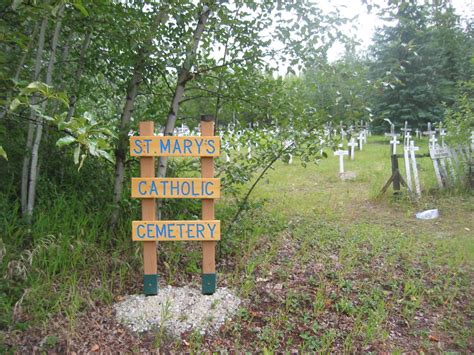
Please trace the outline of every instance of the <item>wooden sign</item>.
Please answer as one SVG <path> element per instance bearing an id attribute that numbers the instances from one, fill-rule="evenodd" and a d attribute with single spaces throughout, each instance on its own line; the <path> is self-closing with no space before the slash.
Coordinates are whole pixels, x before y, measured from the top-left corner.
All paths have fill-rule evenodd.
<path id="1" fill-rule="evenodd" d="M 202 137 L 198 136 L 194 137 L 190 136 L 186 137 L 166 136 L 132 136 L 130 139 L 130 156 L 149 156 L 198 157 L 216 157 L 220 155 L 220 137 L 216 136 Z"/>
<path id="2" fill-rule="evenodd" d="M 132 221 L 132 240 L 135 241 L 216 241 L 220 240 L 220 221 L 214 220 L 197 220 L 193 221 Z"/>
<path id="3" fill-rule="evenodd" d="M 139 178 L 132 178 L 132 198 L 187 198 L 210 199 L 220 198 L 220 179 L 216 178 Z"/>
<path id="4" fill-rule="evenodd" d="M 220 137 L 214 135 L 214 119 L 210 116 L 201 116 L 201 137 L 153 136 L 153 122 L 140 122 L 140 136 L 130 136 L 130 155 L 140 157 L 141 178 L 132 178 L 132 197 L 142 199 L 142 221 L 132 221 L 132 241 L 143 241 L 144 263 L 144 294 L 149 295 L 156 295 L 158 291 L 157 256 L 157 241 L 201 241 L 203 258 L 202 269 L 202 294 L 213 294 L 216 289 L 216 282 L 215 253 L 216 241 L 220 241 L 220 221 L 214 219 L 214 199 L 220 198 L 220 180 L 214 177 L 214 158 L 220 155 Z M 155 221 L 155 198 L 197 198 L 202 199 L 202 220 L 184 221 Z M 154 160 L 155 156 L 171 157 L 201 157 L 202 178 L 154 178 Z"/>

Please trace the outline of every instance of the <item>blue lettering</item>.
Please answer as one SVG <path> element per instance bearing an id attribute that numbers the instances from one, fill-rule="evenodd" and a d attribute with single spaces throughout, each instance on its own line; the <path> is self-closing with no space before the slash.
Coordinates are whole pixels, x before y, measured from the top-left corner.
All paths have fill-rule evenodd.
<path id="1" fill-rule="evenodd" d="M 193 180 L 192 185 L 192 196 L 199 196 L 199 195 L 195 190 L 195 184 Z"/>
<path id="2" fill-rule="evenodd" d="M 211 237 L 212 238 L 214 238 L 214 232 L 217 226 L 216 224 L 208 224 L 208 227 L 210 231 Z"/>
<path id="3" fill-rule="evenodd" d="M 182 154 L 181 149 L 180 142 L 179 140 L 175 140 L 173 150 L 173 154 L 176 154 L 174 153 L 179 152 L 179 154 Z"/>
<path id="4" fill-rule="evenodd" d="M 177 237 L 174 235 L 174 231 L 173 226 L 176 224 L 172 223 L 169 223 L 167 226 L 168 233 L 168 237 L 169 239 L 173 239 Z"/>
<path id="5" fill-rule="evenodd" d="M 161 181 L 162 189 L 162 196 L 165 196 L 166 194 L 166 192 L 168 181 Z"/>
<path id="6" fill-rule="evenodd" d="M 206 150 L 207 153 L 210 154 L 215 154 L 213 153 L 217 150 L 216 149 L 214 145 L 214 141 L 210 139 L 209 141 L 208 139 L 208 147 Z M 209 148 L 212 148 L 211 151 Z"/>
<path id="7" fill-rule="evenodd" d="M 196 137 L 195 142 L 196 143 L 198 150 L 198 154 L 202 153 L 201 152 L 201 147 L 203 143 L 203 139 L 197 138 Z"/>
<path id="8" fill-rule="evenodd" d="M 197 224 L 196 229 L 197 227 L 197 238 L 204 238 L 204 232 L 205 228 L 203 224 Z"/>
<path id="9" fill-rule="evenodd" d="M 187 150 L 189 154 L 193 153 L 191 152 L 192 142 L 190 139 L 186 139 L 183 141 L 184 145 L 183 150 L 184 148 L 184 153 L 185 155 Z"/>
<path id="10" fill-rule="evenodd" d="M 150 189 L 149 191 L 149 195 L 156 194 L 154 195 L 158 195 L 158 193 L 155 182 L 153 181 L 152 180 Z"/>
<path id="11" fill-rule="evenodd" d="M 182 239 L 183 239 L 183 227 L 186 225 L 183 223 L 177 223 L 179 224 L 175 224 L 179 227 L 179 238 Z"/>
<path id="12" fill-rule="evenodd" d="M 187 224 L 187 235 L 188 239 L 192 239 L 196 238 L 192 233 L 191 235 L 192 230 L 191 229 L 194 224 Z"/>
<path id="13" fill-rule="evenodd" d="M 161 154 L 166 153 L 170 153 L 170 140 L 164 138 L 160 140 L 160 152 Z"/>
<path id="14" fill-rule="evenodd" d="M 190 191 L 190 186 L 189 182 L 186 181 L 181 184 L 181 194 L 185 196 L 189 195 Z M 194 187 L 194 182 L 193 185 Z"/>
<path id="15" fill-rule="evenodd" d="M 136 234 L 138 238 L 144 238 L 145 236 L 145 234 L 141 233 L 140 232 L 140 228 L 144 228 L 145 226 L 141 224 L 139 224 L 136 229 Z"/>
<path id="16" fill-rule="evenodd" d="M 158 224 L 155 224 L 155 228 L 156 236 L 157 238 L 164 237 L 166 238 L 166 226 L 165 224 L 161 225 L 161 230 L 160 227 Z"/>
<path id="17" fill-rule="evenodd" d="M 212 192 L 209 190 L 209 186 L 211 186 L 214 184 L 211 182 L 205 182 L 204 185 L 203 189 L 203 193 L 208 196 L 212 195 Z"/>
<path id="18" fill-rule="evenodd" d="M 149 139 L 144 139 L 144 141 L 146 144 L 146 153 L 149 154 L 150 142 L 153 140 Z"/>
<path id="19" fill-rule="evenodd" d="M 179 195 L 179 182 L 175 182 L 171 181 L 170 184 L 170 195 L 173 196 L 174 196 L 174 190 L 176 193 L 176 195 Z"/>
<path id="20" fill-rule="evenodd" d="M 142 152 L 143 151 L 141 145 L 141 141 L 140 139 L 136 139 L 134 142 L 135 144 L 135 148 L 133 149 L 133 153 L 137 155 L 140 155 Z"/>
<path id="21" fill-rule="evenodd" d="M 146 227 L 147 235 L 145 236 L 150 239 L 154 239 L 155 237 L 155 235 L 153 235 L 153 229 L 154 225 L 152 224 L 147 224 Z"/>
<path id="22" fill-rule="evenodd" d="M 144 195 L 146 195 L 146 191 L 142 191 L 142 185 L 146 185 L 146 181 L 140 181 L 138 184 L 138 190 L 139 194 L 143 196 Z"/>

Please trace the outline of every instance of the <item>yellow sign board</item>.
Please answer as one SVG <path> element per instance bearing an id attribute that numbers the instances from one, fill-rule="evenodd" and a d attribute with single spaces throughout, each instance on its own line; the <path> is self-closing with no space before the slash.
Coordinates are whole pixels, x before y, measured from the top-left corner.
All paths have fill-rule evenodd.
<path id="1" fill-rule="evenodd" d="M 220 155 L 220 137 L 216 136 L 205 136 L 207 137 L 193 136 L 180 137 L 172 136 L 132 136 L 130 139 L 130 152 L 131 156 L 163 156 L 186 157 L 216 157 Z"/>
<path id="2" fill-rule="evenodd" d="M 220 198 L 220 179 L 216 178 L 132 178 L 132 198 L 188 198 L 211 199 Z"/>
<path id="3" fill-rule="evenodd" d="M 220 240 L 220 221 L 216 220 L 196 220 L 192 221 L 132 221 L 132 240 L 135 241 L 216 241 Z"/>

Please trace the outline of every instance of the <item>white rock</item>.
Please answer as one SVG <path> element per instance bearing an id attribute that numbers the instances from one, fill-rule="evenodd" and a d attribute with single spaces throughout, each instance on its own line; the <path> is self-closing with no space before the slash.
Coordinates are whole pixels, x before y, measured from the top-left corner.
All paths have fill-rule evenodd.
<path id="1" fill-rule="evenodd" d="M 168 286 L 159 290 L 157 296 L 132 295 L 128 296 L 121 302 L 114 305 L 117 320 L 135 332 L 143 332 L 153 329 L 164 327 L 167 333 L 175 337 L 180 337 L 185 331 L 196 330 L 202 334 L 215 332 L 224 324 L 226 320 L 232 318 L 238 310 L 241 300 L 226 288 L 218 288 L 213 295 L 202 295 L 199 290 L 188 287 L 176 287 Z"/>

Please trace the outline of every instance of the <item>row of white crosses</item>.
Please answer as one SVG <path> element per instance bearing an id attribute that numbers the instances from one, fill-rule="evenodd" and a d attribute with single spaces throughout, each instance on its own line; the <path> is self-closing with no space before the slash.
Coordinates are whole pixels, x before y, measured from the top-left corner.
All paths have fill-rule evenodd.
<path id="1" fill-rule="evenodd" d="M 347 144 L 350 150 L 350 154 L 348 150 L 344 149 L 342 144 L 339 145 L 338 150 L 334 152 L 334 156 L 339 156 L 339 173 L 342 174 L 344 173 L 344 156 L 350 155 L 351 159 L 351 160 L 355 160 L 355 147 L 358 147 L 361 152 L 363 149 L 363 145 L 367 142 L 367 138 L 370 134 L 370 131 L 363 121 L 361 121 L 360 126 L 360 130 L 355 139 L 354 134 Z M 340 131 L 341 139 L 344 140 L 347 134 L 347 133 L 342 126 L 342 122 L 341 124 Z M 352 125 L 348 127 L 347 131 L 351 133 L 355 132 L 354 131 L 354 127 Z M 323 132 L 327 135 L 327 129 Z M 356 140 L 358 141 L 356 144 Z"/>

